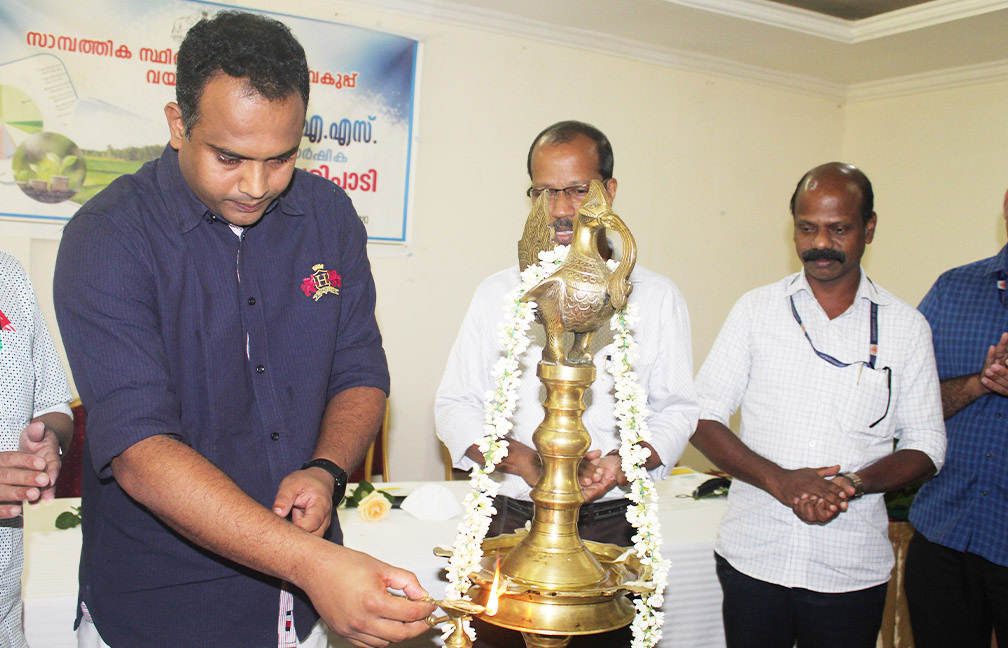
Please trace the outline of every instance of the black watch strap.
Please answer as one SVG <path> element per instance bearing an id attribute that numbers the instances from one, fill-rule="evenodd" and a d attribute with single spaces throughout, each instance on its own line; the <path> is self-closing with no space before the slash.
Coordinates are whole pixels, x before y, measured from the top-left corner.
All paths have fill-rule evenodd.
<path id="1" fill-rule="evenodd" d="M 334 507 L 338 505 L 342 500 L 345 493 L 348 479 L 346 471 L 330 460 L 323 458 L 316 458 L 305 463 L 301 468 L 302 470 L 314 467 L 320 468 L 331 474 L 334 478 L 333 503 Z"/>

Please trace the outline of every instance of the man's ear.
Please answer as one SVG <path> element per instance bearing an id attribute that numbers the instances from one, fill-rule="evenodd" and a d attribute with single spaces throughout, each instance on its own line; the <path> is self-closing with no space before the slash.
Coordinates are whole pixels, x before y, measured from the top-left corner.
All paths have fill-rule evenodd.
<path id="1" fill-rule="evenodd" d="M 866 224 L 866 244 L 870 244 L 872 242 L 877 222 L 877 216 L 874 211 Z"/>
<path id="2" fill-rule="evenodd" d="M 610 201 L 614 199 L 617 187 L 617 180 L 614 178 L 609 178 L 604 184 L 606 190 L 609 195 Z"/>
<path id="3" fill-rule="evenodd" d="M 174 102 L 166 104 L 164 110 L 170 132 L 170 139 L 169 144 L 174 150 L 179 150 L 183 140 L 187 139 L 185 131 L 185 124 L 182 115 L 180 106 Z"/>

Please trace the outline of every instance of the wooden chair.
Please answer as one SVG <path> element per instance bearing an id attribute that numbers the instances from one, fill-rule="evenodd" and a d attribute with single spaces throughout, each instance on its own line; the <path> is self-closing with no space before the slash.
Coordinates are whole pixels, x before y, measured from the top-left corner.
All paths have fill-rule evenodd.
<path id="1" fill-rule="evenodd" d="M 384 482 L 390 481 L 388 442 L 388 437 L 390 414 L 390 402 L 386 398 L 386 408 L 382 424 L 376 437 L 369 447 L 364 459 L 363 464 L 353 471 L 349 478 L 349 482 L 373 481 L 373 474 L 380 473 Z"/>
<path id="2" fill-rule="evenodd" d="M 454 468 L 451 454 L 447 447 L 442 443 L 440 443 L 443 465 L 444 463 L 445 481 L 460 480 L 467 480 L 471 477 L 468 471 Z"/>

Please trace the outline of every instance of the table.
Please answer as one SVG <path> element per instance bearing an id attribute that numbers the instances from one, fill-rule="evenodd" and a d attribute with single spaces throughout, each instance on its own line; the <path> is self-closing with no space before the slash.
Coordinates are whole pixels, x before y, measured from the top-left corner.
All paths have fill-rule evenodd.
<path id="1" fill-rule="evenodd" d="M 719 648 L 725 645 L 720 611 L 722 594 L 714 570 L 713 549 L 716 530 L 725 509 L 724 499 L 695 501 L 685 496 L 709 476 L 691 472 L 672 476 L 658 485 L 663 539 L 663 556 L 671 561 L 670 584 L 666 592 L 663 648 Z M 64 499 L 27 509 L 25 519 L 24 615 L 26 635 L 31 648 L 74 648 L 77 642 L 72 627 L 77 591 L 77 572 L 81 538 L 80 529 L 58 530 L 53 525 L 58 514 L 80 504 L 78 499 Z M 339 513 L 347 546 L 416 573 L 422 585 L 436 598 L 445 592 L 444 568 L 448 561 L 432 555 L 433 546 L 451 546 L 459 520 L 421 521 L 402 511 L 394 510 L 388 519 L 375 523 L 363 522 L 352 508 Z M 414 648 L 439 646 L 440 631 L 431 631 L 399 646 Z M 404 482 L 378 486 L 404 496 L 422 484 L 418 482 Z M 440 482 L 461 501 L 468 489 L 467 481 Z M 329 644 L 334 648 L 350 645 L 335 636 Z"/>

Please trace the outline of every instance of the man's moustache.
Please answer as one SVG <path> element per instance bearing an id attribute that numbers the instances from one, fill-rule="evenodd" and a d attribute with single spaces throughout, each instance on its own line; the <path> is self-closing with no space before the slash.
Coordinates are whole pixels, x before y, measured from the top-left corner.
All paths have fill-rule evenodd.
<path id="1" fill-rule="evenodd" d="M 841 263 L 846 262 L 846 256 L 842 251 L 831 249 L 812 249 L 803 253 L 802 258 L 803 262 L 811 262 L 823 260 L 834 261 Z"/>
<path id="2" fill-rule="evenodd" d="M 573 220 L 570 218 L 563 218 L 565 219 L 560 219 L 554 222 L 552 225 L 554 232 L 568 232 L 572 231 L 573 227 Z"/>

